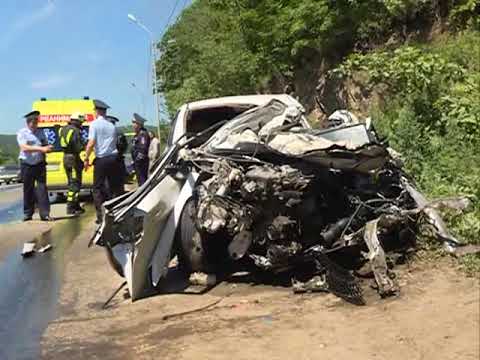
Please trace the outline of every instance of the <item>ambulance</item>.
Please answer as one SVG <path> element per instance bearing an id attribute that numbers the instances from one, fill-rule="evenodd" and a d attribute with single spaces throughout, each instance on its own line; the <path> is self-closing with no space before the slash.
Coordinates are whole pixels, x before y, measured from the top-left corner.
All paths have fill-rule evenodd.
<path id="1" fill-rule="evenodd" d="M 70 119 L 71 114 L 78 111 L 85 115 L 85 121 L 82 125 L 81 134 L 86 145 L 88 134 L 88 129 L 90 124 L 95 118 L 95 113 L 94 102 L 88 97 L 83 97 L 83 99 L 72 99 L 50 100 L 43 98 L 33 103 L 33 109 L 40 112 L 38 127 L 42 129 L 49 144 L 53 146 L 53 151 L 46 155 L 47 169 L 47 184 L 50 200 L 57 200 L 64 199 L 68 190 L 68 184 L 66 175 L 63 164 L 63 152 L 60 143 L 59 131 L 61 127 L 67 124 Z M 82 193 L 91 192 L 93 187 L 93 170 L 83 171 L 82 184 Z M 83 151 L 81 155 L 82 160 L 86 157 Z"/>

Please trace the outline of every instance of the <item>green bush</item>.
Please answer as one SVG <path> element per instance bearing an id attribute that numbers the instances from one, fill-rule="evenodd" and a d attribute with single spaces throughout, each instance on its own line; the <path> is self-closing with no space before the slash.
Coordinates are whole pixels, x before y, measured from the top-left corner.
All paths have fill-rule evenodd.
<path id="1" fill-rule="evenodd" d="M 461 29 L 468 27 L 480 30 L 480 0 L 460 0 L 455 2 L 456 3 L 453 7 L 450 13 L 449 18 L 451 24 L 454 28 Z"/>
<path id="2" fill-rule="evenodd" d="M 388 138 L 391 146 L 403 154 L 407 171 L 413 174 L 420 189 L 432 198 L 462 195 L 468 196 L 473 201 L 473 209 L 468 213 L 461 216 L 446 214 L 450 230 L 463 241 L 480 245 L 480 62 L 480 32 L 471 31 L 439 41 L 430 45 L 405 46 L 392 51 L 381 51 L 362 55 L 354 54 L 333 72 L 333 76 L 345 77 L 359 71 L 367 75 L 366 85 L 373 89 L 382 83 L 382 89 L 387 88 L 385 102 L 372 110 L 379 132 Z M 471 255 L 462 261 L 470 272 L 480 272 L 480 257 Z"/>
<path id="3" fill-rule="evenodd" d="M 467 196 L 472 200 L 473 208 L 467 213 L 460 216 L 453 213 L 447 213 L 446 221 L 453 234 L 463 242 L 480 245 L 480 165 L 479 140 L 473 141 L 465 138 L 464 133 L 461 129 L 449 131 L 446 135 L 441 136 L 427 132 L 423 134 L 419 127 L 414 109 L 408 103 L 402 107 L 378 112 L 377 117 L 380 131 L 388 136 L 392 146 L 402 152 L 405 156 L 407 171 L 413 174 L 421 190 L 431 198 L 438 198 L 463 195 Z M 480 257 L 474 255 L 461 259 L 468 273 L 480 273 Z"/>

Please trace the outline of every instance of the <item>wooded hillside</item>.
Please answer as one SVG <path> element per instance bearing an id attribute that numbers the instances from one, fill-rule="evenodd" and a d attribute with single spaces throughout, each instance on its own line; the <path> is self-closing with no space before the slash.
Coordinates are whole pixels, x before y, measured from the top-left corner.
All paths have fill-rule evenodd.
<path id="1" fill-rule="evenodd" d="M 469 195 L 474 201 L 474 210 L 460 219 L 451 218 L 454 231 L 468 241 L 480 242 L 480 113 L 480 0 L 195 0 L 169 29 L 158 46 L 162 52 L 158 74 L 160 86 L 165 95 L 170 114 L 184 102 L 210 97 L 242 94 L 293 91 L 308 111 L 310 120 L 320 126 L 324 117 L 339 108 L 348 109 L 361 116 L 371 116 L 377 128 L 404 157 L 407 169 L 414 175 L 421 189 L 434 196 Z M 480 262 L 470 259 L 466 263 L 476 265 Z"/>

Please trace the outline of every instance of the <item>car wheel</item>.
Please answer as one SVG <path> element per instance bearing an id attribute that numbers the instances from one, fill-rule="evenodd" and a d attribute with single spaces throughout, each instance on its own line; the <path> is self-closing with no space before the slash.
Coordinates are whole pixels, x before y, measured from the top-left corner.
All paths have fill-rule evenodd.
<path id="1" fill-rule="evenodd" d="M 58 193 L 49 193 L 48 196 L 50 204 L 54 204 L 58 202 L 59 202 L 60 197 Z"/>
<path id="2" fill-rule="evenodd" d="M 196 229 L 193 217 L 195 213 L 195 203 L 192 197 L 184 206 L 180 219 L 180 226 L 179 231 L 177 234 L 177 238 L 178 256 L 181 268 L 188 273 L 199 271 L 208 272 L 208 267 L 202 236 L 198 230 Z"/>

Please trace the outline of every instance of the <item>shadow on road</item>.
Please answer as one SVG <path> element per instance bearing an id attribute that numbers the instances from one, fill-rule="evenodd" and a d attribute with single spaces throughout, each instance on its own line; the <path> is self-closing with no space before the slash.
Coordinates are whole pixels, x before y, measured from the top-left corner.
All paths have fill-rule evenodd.
<path id="1" fill-rule="evenodd" d="M 39 345 L 42 334 L 49 322 L 55 317 L 58 297 L 65 265 L 65 253 L 81 232 L 83 228 L 92 218 L 91 214 L 56 224 L 51 230 L 40 235 L 35 239 L 38 245 L 42 246 L 48 244 L 54 246 L 52 251 L 24 259 L 20 256 L 21 246 L 17 247 L 6 257 L 5 261 L 0 267 L 0 359 L 34 359 L 39 358 Z"/>

